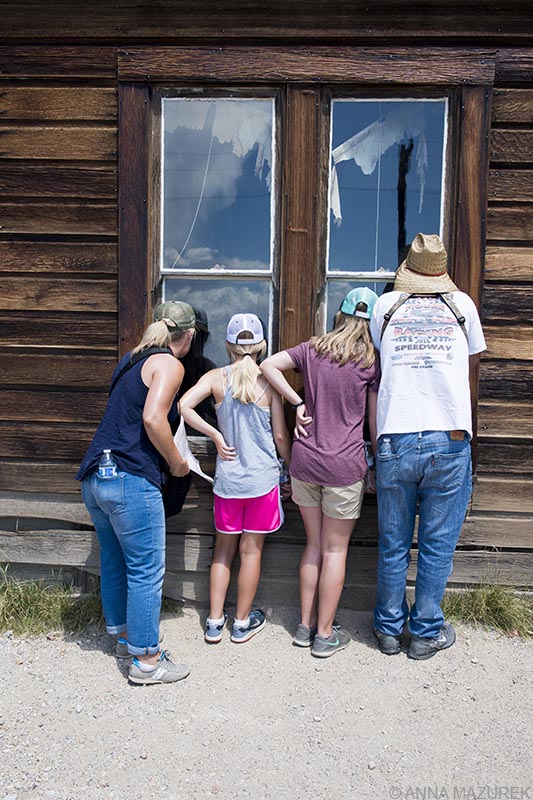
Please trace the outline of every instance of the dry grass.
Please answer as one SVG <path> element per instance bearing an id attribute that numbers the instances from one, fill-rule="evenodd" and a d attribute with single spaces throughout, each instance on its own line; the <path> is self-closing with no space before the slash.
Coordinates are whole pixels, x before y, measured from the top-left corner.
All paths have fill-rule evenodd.
<path id="1" fill-rule="evenodd" d="M 442 605 L 445 616 L 449 619 L 475 626 L 487 626 L 502 631 L 505 635 L 533 638 L 533 599 L 529 596 L 516 592 L 511 588 L 487 581 L 476 587 L 468 588 L 463 591 L 447 592 Z"/>

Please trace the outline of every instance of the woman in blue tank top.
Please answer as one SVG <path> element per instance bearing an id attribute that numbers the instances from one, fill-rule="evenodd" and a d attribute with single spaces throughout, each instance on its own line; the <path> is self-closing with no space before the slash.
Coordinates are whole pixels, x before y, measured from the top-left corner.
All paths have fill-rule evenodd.
<path id="1" fill-rule="evenodd" d="M 185 371 L 178 358 L 188 353 L 195 330 L 195 313 L 190 305 L 177 301 L 170 301 L 158 306 L 154 313 L 155 321 L 146 330 L 139 345 L 123 357 L 114 373 L 108 403 L 99 427 L 80 467 L 77 477 L 82 483 L 82 496 L 91 516 L 100 545 L 102 603 L 107 631 L 118 636 L 116 654 L 120 657 L 133 656 L 128 678 L 135 683 L 170 683 L 186 677 L 189 671 L 185 665 L 173 663 L 167 651 L 160 650 L 159 623 L 165 562 L 165 517 L 161 489 L 161 473 L 165 463 L 173 476 L 185 476 L 189 471 L 188 463 L 175 447 L 171 426 L 178 416 L 177 396 Z M 97 469 L 103 450 L 111 450 L 113 461 L 109 472 Z"/>
<path id="2" fill-rule="evenodd" d="M 219 643 L 226 620 L 224 605 L 231 574 L 231 564 L 239 546 L 240 561 L 237 606 L 231 637 L 234 643 L 246 642 L 264 627 L 266 615 L 259 609 L 251 609 L 259 581 L 262 550 L 266 534 L 279 529 L 283 521 L 279 484 L 280 472 L 276 449 L 288 464 L 290 459 L 290 439 L 285 423 L 281 398 L 261 375 L 257 363 L 267 350 L 261 321 L 253 314 L 235 314 L 227 326 L 226 345 L 232 364 L 228 367 L 212 370 L 203 376 L 180 400 L 180 410 L 186 423 L 212 439 L 217 449 L 217 458 L 214 486 L 214 510 L 216 541 L 210 576 L 210 612 L 206 622 L 204 638 L 209 643 Z M 211 395 L 215 401 L 218 430 L 201 418 L 194 408 Z"/>

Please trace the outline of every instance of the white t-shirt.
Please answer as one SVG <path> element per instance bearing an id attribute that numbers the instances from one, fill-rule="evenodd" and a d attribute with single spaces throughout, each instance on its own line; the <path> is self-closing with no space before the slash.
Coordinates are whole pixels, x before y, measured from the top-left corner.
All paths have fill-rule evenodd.
<path id="1" fill-rule="evenodd" d="M 376 303 L 370 325 L 370 329 L 375 348 L 380 351 L 382 376 L 378 394 L 377 413 L 377 435 L 426 431 L 466 430 L 472 436 L 472 426 L 469 381 L 469 356 L 485 350 L 486 346 L 477 309 L 469 296 L 462 292 L 449 293 L 449 297 L 465 318 L 466 338 L 453 313 L 437 295 L 412 296 L 397 309 L 386 328 L 381 342 L 380 337 L 384 316 L 401 296 L 401 292 L 394 291 L 382 295 Z"/>

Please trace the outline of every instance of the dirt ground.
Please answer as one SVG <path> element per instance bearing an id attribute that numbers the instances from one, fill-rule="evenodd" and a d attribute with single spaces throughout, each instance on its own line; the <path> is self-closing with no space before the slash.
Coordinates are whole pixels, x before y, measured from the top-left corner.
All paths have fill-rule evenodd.
<path id="1" fill-rule="evenodd" d="M 327 660 L 313 659 L 309 651 L 291 646 L 291 635 L 298 618 L 297 608 L 268 609 L 269 625 L 247 644 L 231 644 L 228 629 L 220 645 L 206 646 L 202 633 L 203 609 L 187 608 L 162 620 L 166 648 L 192 668 L 188 679 L 172 686 L 130 686 L 125 677 L 128 664 L 113 658 L 111 637 L 96 631 L 72 638 L 52 635 L 29 639 L 0 635 L 0 800 L 45 799 L 124 800 L 136 797 L 175 800 L 250 798 L 406 799 L 503 800 L 533 798 L 532 685 L 533 643 L 501 636 L 494 632 L 459 627 L 456 646 L 424 663 L 378 653 L 371 633 L 371 614 L 339 610 L 338 619 L 353 635 L 351 647 Z"/>

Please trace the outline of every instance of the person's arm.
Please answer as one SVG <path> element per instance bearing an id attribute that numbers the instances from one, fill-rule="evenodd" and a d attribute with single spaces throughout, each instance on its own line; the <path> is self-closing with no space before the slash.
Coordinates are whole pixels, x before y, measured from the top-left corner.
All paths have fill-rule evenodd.
<path id="1" fill-rule="evenodd" d="M 291 442 L 285 419 L 283 404 L 280 395 L 271 387 L 271 420 L 274 439 L 277 451 L 282 458 L 286 461 L 288 467 L 290 466 L 291 448 Z"/>
<path id="2" fill-rule="evenodd" d="M 208 436 L 214 443 L 216 447 L 218 455 L 224 460 L 234 460 L 236 456 L 235 448 L 231 447 L 227 445 L 221 432 L 216 429 L 200 416 L 195 410 L 196 406 L 208 397 L 213 394 L 213 381 L 220 380 L 219 376 L 220 371 L 217 369 L 209 372 L 202 376 L 195 386 L 188 390 L 180 400 L 179 404 L 180 412 L 185 421 L 188 425 L 204 435 Z"/>
<path id="3" fill-rule="evenodd" d="M 377 452 L 377 391 L 373 391 L 369 390 L 367 396 L 368 420 L 370 436 L 373 450 L 375 456 Z"/>
<path id="4" fill-rule="evenodd" d="M 269 357 L 259 365 L 259 368 L 276 391 L 290 403 L 294 407 L 296 407 L 296 420 L 295 435 L 297 439 L 300 435 L 307 436 L 306 426 L 312 422 L 312 417 L 307 416 L 305 406 L 297 392 L 290 385 L 283 374 L 283 371 L 295 369 L 296 365 L 290 356 L 287 351 L 282 351 Z"/>
<path id="5" fill-rule="evenodd" d="M 182 381 L 184 373 L 184 368 L 177 359 L 172 359 L 165 355 L 158 355 L 150 358 L 142 368 L 142 379 L 149 388 L 143 411 L 143 425 L 151 442 L 166 462 L 172 475 L 179 477 L 186 475 L 189 471 L 188 463 L 181 455 L 174 442 L 172 431 L 168 419 L 168 414 L 176 396 Z"/>

